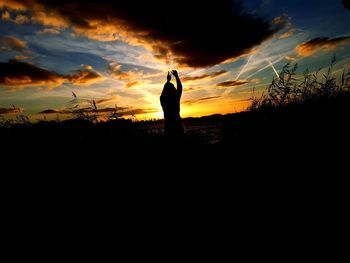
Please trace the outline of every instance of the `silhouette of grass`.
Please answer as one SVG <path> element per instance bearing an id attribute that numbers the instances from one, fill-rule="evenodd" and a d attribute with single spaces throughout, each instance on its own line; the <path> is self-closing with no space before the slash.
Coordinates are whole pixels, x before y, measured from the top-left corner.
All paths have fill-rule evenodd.
<path id="1" fill-rule="evenodd" d="M 255 111 L 270 108 L 284 107 L 293 104 L 303 104 L 311 102 L 311 101 L 333 99 L 340 96 L 348 96 L 350 92 L 350 70 L 349 66 L 344 67 L 341 79 L 338 84 L 333 72 L 333 69 L 337 59 L 334 56 L 327 71 L 327 72 L 320 77 L 319 71 L 311 74 L 308 69 L 304 72 L 302 80 L 296 79 L 298 65 L 296 64 L 292 67 L 290 63 L 286 64 L 281 71 L 278 78 L 274 78 L 271 84 L 261 96 L 257 97 L 253 94 L 252 102 L 247 111 Z"/>

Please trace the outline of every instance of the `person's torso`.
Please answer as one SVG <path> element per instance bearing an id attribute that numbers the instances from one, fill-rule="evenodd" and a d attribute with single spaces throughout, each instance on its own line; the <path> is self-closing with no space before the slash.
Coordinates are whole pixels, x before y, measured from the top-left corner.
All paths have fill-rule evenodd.
<path id="1" fill-rule="evenodd" d="M 176 94 L 172 94 L 170 95 L 161 97 L 162 108 L 163 108 L 165 118 L 174 118 L 179 117 L 180 113 L 180 97 Z"/>

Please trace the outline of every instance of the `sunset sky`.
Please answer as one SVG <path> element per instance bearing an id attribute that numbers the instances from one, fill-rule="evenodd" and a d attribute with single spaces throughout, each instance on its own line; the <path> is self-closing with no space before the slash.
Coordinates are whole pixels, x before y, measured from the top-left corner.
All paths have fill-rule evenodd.
<path id="1" fill-rule="evenodd" d="M 94 100 L 102 114 L 106 114 L 117 105 L 123 116 L 136 115 L 138 119 L 163 118 L 159 98 L 169 69 L 177 69 L 183 82 L 184 90 L 181 107 L 181 117 L 210 115 L 217 113 L 225 114 L 245 109 L 249 103 L 253 88 L 260 92 L 266 87 L 287 62 L 298 63 L 300 74 L 308 68 L 312 71 L 327 67 L 333 55 L 337 57 L 335 71 L 350 63 L 350 10 L 345 8 L 341 0 L 243 0 L 241 4 L 236 0 L 200 1 L 165 1 L 163 6 L 159 6 L 158 1 L 110 1 L 0 0 L 0 114 L 11 116 L 14 106 L 33 119 L 67 114 L 73 91 L 77 95 L 82 107 L 88 107 L 89 101 Z"/>

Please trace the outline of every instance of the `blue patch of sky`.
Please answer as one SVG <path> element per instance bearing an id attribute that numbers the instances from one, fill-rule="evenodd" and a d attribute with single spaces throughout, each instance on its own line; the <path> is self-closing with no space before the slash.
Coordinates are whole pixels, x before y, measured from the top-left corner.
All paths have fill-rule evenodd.
<path id="1" fill-rule="evenodd" d="M 349 23 L 345 21 L 350 21 L 350 11 L 344 8 L 340 0 L 283 0 L 285 1 L 277 0 L 245 0 L 244 3 L 246 10 L 250 12 L 255 11 L 256 14 L 259 14 L 271 20 L 276 17 L 285 13 L 292 17 L 293 25 L 298 28 L 309 31 L 314 35 L 322 34 L 328 36 L 335 36 L 343 34 L 350 34 Z"/>

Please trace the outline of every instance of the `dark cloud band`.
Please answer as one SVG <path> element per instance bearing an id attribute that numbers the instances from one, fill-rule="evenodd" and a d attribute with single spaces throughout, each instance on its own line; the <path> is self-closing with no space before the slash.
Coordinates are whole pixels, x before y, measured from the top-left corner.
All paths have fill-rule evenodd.
<path id="1" fill-rule="evenodd" d="M 48 13 L 61 18 L 59 25 L 66 24 L 84 33 L 103 31 L 105 25 L 106 33 L 112 27 L 118 28 L 120 32 L 114 32 L 113 35 L 127 34 L 137 41 L 137 44 L 142 44 L 153 51 L 156 57 L 162 59 L 173 59 L 179 64 L 194 67 L 206 67 L 215 65 L 249 52 L 252 48 L 271 36 L 275 31 L 266 20 L 243 12 L 242 6 L 239 0 L 221 0 L 214 3 L 207 1 L 193 1 L 183 0 L 159 2 L 154 0 L 144 1 L 137 1 L 133 0 L 125 1 L 113 1 L 101 0 L 97 2 L 89 0 L 82 1 L 74 0 L 16 0 L 33 13 L 37 12 Z"/>
<path id="2" fill-rule="evenodd" d="M 61 75 L 53 71 L 50 71 L 32 64 L 16 61 L 18 60 L 11 60 L 8 62 L 4 62 L 0 63 L 0 85 L 11 87 L 36 86 L 58 86 L 64 83 L 70 83 L 79 85 L 93 83 L 91 82 L 102 80 L 103 78 L 100 74 L 94 71 L 90 68 L 85 68 L 77 71 L 71 75 Z"/>

